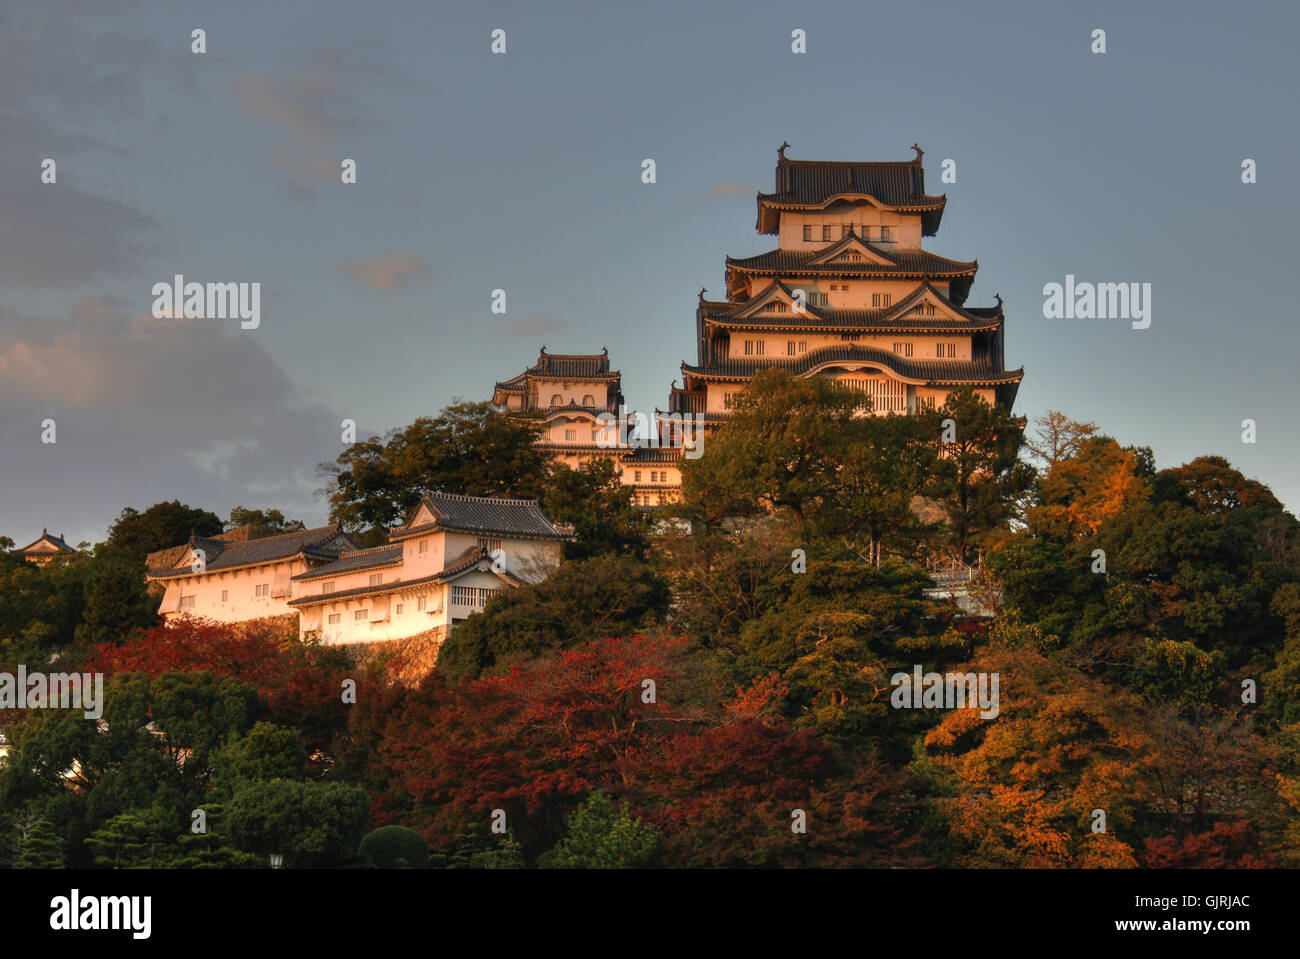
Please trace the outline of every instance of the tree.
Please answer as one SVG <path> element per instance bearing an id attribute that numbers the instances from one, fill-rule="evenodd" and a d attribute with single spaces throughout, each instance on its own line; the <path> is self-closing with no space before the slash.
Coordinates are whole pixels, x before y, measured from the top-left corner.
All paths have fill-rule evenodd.
<path id="1" fill-rule="evenodd" d="M 105 556 L 96 556 L 92 562 L 86 584 L 83 617 L 75 632 L 76 640 L 86 648 L 105 643 L 120 644 L 133 634 L 158 622 L 158 599 L 149 592 L 140 564 L 120 555 L 112 553 Z"/>
<path id="2" fill-rule="evenodd" d="M 731 515 L 752 515 L 769 508 L 788 508 L 802 529 L 810 509 L 827 497 L 837 482 L 836 473 L 845 444 L 845 431 L 863 398 L 836 381 L 822 377 L 798 378 L 784 370 L 773 368 L 758 373 L 740 395 L 728 420 L 710 439 L 701 458 L 683 461 L 682 497 L 701 519 L 714 524 Z"/>
<path id="3" fill-rule="evenodd" d="M 485 671 L 547 651 L 575 646 L 595 638 L 627 635 L 662 621 L 668 607 L 669 595 L 666 584 L 647 566 L 630 558 L 606 555 L 562 564 L 555 573 L 538 583 L 499 593 L 488 601 L 482 613 L 472 615 L 452 631 L 439 650 L 438 667 L 452 681 L 475 677 Z"/>
<path id="4" fill-rule="evenodd" d="M 565 838 L 553 849 L 541 857 L 538 864 L 548 868 L 584 868 L 589 869 L 634 868 L 648 864 L 658 844 L 658 829 L 629 814 L 627 802 L 616 808 L 611 799 L 600 790 L 595 790 L 575 811 L 569 820 Z"/>
<path id="5" fill-rule="evenodd" d="M 244 737 L 228 742 L 214 761 L 214 781 L 220 794 L 229 795 L 246 783 L 277 779 L 298 780 L 305 778 L 306 755 L 297 730 L 259 720 Z"/>
<path id="6" fill-rule="evenodd" d="M 59 869 L 64 867 L 64 860 L 61 849 L 61 841 L 56 833 L 54 823 L 44 819 L 39 819 L 26 826 L 19 826 L 19 833 L 15 846 L 13 869 Z"/>
<path id="7" fill-rule="evenodd" d="M 352 862 L 369 818 L 369 797 L 363 789 L 339 783 L 324 784 L 282 780 L 250 782 L 240 788 L 226 805 L 226 827 L 233 842 L 239 849 L 267 857 L 274 853 L 285 855 L 287 864 L 297 867 L 341 866 Z"/>
<path id="8" fill-rule="evenodd" d="M 941 441 L 942 455 L 937 462 L 933 491 L 944 506 L 953 529 L 955 553 L 963 563 L 967 562 L 971 537 L 997 528 L 1012 515 L 1016 500 L 1032 482 L 1034 470 L 1017 457 L 1023 441 L 1020 424 L 1001 409 L 992 407 L 969 387 L 965 386 L 950 393 L 938 416 L 944 430 L 951 420 L 952 437 Z"/>
<path id="9" fill-rule="evenodd" d="M 389 431 L 383 439 L 374 436 L 345 448 L 334 463 L 320 463 L 319 472 L 328 479 L 327 489 L 332 519 L 352 531 L 375 530 L 396 524 L 415 508 L 424 492 L 537 499 L 542 493 L 547 472 L 547 456 L 534 445 L 539 427 L 500 414 L 490 403 L 461 403 L 446 407 L 436 418 L 421 418 L 406 427 Z"/>
<path id="10" fill-rule="evenodd" d="M 1222 456 L 1200 456 L 1178 467 L 1161 471 L 1155 477 L 1156 500 L 1183 502 L 1204 513 L 1223 513 L 1236 509 L 1280 510 L 1281 504 L 1265 484 L 1246 478 Z"/>
<path id="11" fill-rule="evenodd" d="M 229 518 L 226 522 L 225 527 L 227 531 L 246 526 L 262 527 L 274 530 L 280 530 L 295 526 L 297 521 L 287 520 L 279 509 L 272 509 L 266 510 L 246 508 L 242 506 L 235 506 L 231 511 Z"/>
<path id="12" fill-rule="evenodd" d="M 564 554 L 567 559 L 582 559 L 606 553 L 644 559 L 651 524 L 648 516 L 633 504 L 633 488 L 622 483 L 615 463 L 609 458 L 599 458 L 587 464 L 583 470 L 575 471 L 560 463 L 553 467 L 547 480 L 541 505 L 552 522 L 574 526 L 577 540 L 564 544 Z"/>
<path id="13" fill-rule="evenodd" d="M 913 500 L 924 491 L 935 468 L 937 449 L 933 442 L 934 424 L 932 415 L 894 414 L 856 417 L 845 424 L 834 480 L 811 526 L 822 535 L 840 537 L 852 545 L 864 536 L 871 563 L 880 566 L 887 537 L 893 537 L 896 552 L 909 531 L 916 541 L 921 523 L 912 510 Z"/>
<path id="14" fill-rule="evenodd" d="M 1097 424 L 1072 420 L 1064 413 L 1053 410 L 1035 419 L 1036 437 L 1026 440 L 1026 445 L 1032 457 L 1040 461 L 1044 472 L 1049 472 L 1062 461 L 1078 455 L 1084 441 L 1096 434 L 1098 429 Z"/>
<path id="15" fill-rule="evenodd" d="M 84 840 L 93 853 L 96 865 L 108 868 L 157 868 L 169 865 L 177 858 L 176 837 L 179 830 L 174 816 L 165 809 L 156 806 L 148 809 L 131 810 L 112 817 Z"/>
<path id="16" fill-rule="evenodd" d="M 1080 439 L 1074 446 L 1075 452 L 1050 464 L 1037 483 L 1037 503 L 1026 510 L 1025 521 L 1032 533 L 1060 542 L 1066 542 L 1095 534 L 1106 520 L 1117 515 L 1133 504 L 1149 497 L 1149 488 L 1142 478 L 1142 468 L 1136 452 L 1122 447 L 1110 437 L 1093 436 Z"/>
<path id="17" fill-rule="evenodd" d="M 429 861 L 428 846 L 418 832 L 403 826 L 387 825 L 371 831 L 361 841 L 359 854 L 379 868 L 425 868 Z"/>
<path id="18" fill-rule="evenodd" d="M 106 545 L 124 554 L 142 566 L 147 554 L 185 543 L 192 533 L 202 536 L 214 536 L 222 531 L 222 520 L 212 512 L 184 505 L 177 500 L 154 504 L 142 513 L 126 506 L 109 531 Z"/>

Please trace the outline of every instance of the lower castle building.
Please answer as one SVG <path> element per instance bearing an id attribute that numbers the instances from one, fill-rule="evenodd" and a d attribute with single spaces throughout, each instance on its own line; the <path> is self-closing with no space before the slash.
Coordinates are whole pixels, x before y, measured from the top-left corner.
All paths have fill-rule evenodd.
<path id="1" fill-rule="evenodd" d="M 559 565 L 562 543 L 572 537 L 571 530 L 553 525 L 541 512 L 535 500 L 515 500 L 428 493 L 403 526 L 389 532 L 386 545 L 362 550 L 339 527 L 299 528 L 274 535 L 238 540 L 238 531 L 211 538 L 191 537 L 190 543 L 150 555 L 148 579 L 165 587 L 159 611 L 169 621 L 188 614 L 227 623 L 284 615 L 296 615 L 301 637 L 327 643 L 359 643 L 402 638 L 428 633 L 441 638 L 500 590 L 541 580 Z"/>

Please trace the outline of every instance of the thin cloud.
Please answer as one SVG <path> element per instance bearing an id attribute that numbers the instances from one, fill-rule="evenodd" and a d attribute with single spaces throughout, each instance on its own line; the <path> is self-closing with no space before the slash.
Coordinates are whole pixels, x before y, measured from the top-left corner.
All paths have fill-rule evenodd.
<path id="1" fill-rule="evenodd" d="M 418 277 L 430 274 L 433 270 L 421 253 L 415 252 L 401 253 L 370 260 L 345 260 L 337 264 L 336 268 L 342 275 L 355 282 L 360 283 L 381 291 L 388 291 Z"/>

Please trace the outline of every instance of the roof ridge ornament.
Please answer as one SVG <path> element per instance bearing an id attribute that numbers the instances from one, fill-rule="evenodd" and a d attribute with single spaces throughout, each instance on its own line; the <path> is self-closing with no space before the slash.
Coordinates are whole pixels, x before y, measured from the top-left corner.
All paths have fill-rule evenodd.
<path id="1" fill-rule="evenodd" d="M 997 306 L 1000 312 L 1003 305 L 1003 299 L 999 293 L 995 293 L 995 298 L 997 301 Z"/>
<path id="2" fill-rule="evenodd" d="M 785 150 L 791 146 L 788 141 L 783 141 L 783 144 L 778 149 L 779 162 L 783 163 L 787 161 L 785 155 Z"/>
<path id="3" fill-rule="evenodd" d="M 702 287 L 698 294 L 699 302 L 702 304 L 704 300 L 704 296 L 707 291 L 707 288 Z"/>
<path id="4" fill-rule="evenodd" d="M 912 148 L 917 154 L 912 162 L 919 164 L 921 162 L 924 152 L 917 143 L 913 143 Z"/>

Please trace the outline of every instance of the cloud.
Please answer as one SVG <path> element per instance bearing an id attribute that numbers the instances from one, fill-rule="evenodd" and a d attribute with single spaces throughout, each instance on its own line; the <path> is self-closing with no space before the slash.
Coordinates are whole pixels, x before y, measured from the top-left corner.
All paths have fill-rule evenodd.
<path id="1" fill-rule="evenodd" d="M 497 327 L 497 333 L 520 336 L 532 336 L 549 334 L 569 328 L 572 324 L 566 319 L 549 316 L 530 316 L 510 320 Z"/>
<path id="2" fill-rule="evenodd" d="M 392 254 L 372 260 L 346 260 L 336 264 L 336 269 L 350 280 L 370 286 L 379 291 L 391 290 L 417 277 L 431 274 L 432 268 L 418 251 L 399 254 Z"/>
<path id="3" fill-rule="evenodd" d="M 81 297 L 66 317 L 33 317 L 0 310 L 0 409 L 0 448 L 4 449 L 5 496 L 0 501 L 0 531 L 19 539 L 40 525 L 65 527 L 76 539 L 102 539 L 105 527 L 126 504 L 141 508 L 172 497 L 222 513 L 240 502 L 275 506 L 303 519 L 322 520 L 326 508 L 314 500 L 317 462 L 334 458 L 341 449 L 340 413 L 306 401 L 260 341 L 258 332 L 240 330 L 238 321 L 190 320 L 129 314 L 121 302 L 104 296 Z M 41 443 L 41 422 L 48 417 L 56 422 L 56 444 Z"/>
<path id="4" fill-rule="evenodd" d="M 714 186 L 706 191 L 707 195 L 716 196 L 752 196 L 757 192 L 756 188 L 728 181 Z"/>

